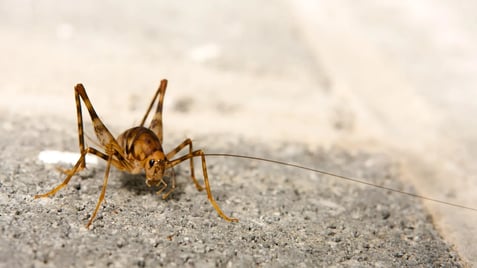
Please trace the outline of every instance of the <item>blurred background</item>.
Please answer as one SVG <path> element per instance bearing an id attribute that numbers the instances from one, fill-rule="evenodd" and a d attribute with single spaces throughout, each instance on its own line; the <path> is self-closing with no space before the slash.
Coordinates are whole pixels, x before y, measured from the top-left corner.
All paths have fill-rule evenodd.
<path id="1" fill-rule="evenodd" d="M 417 187 L 421 194 L 477 208 L 477 166 L 475 162 L 477 150 L 477 49 L 477 3 L 469 0 L 453 2 L 439 0 L 409 1 L 315 1 L 309 0 L 264 2 L 250 1 L 227 3 L 212 0 L 200 3 L 189 1 L 51 1 L 1 0 L 0 5 L 0 112 L 5 121 L 0 123 L 1 135 L 12 135 L 25 130 L 15 128 L 15 119 L 46 122 L 44 126 L 63 130 L 75 140 L 76 122 L 73 88 L 76 83 L 83 83 L 99 115 L 115 134 L 139 122 L 161 79 L 169 79 L 165 111 L 165 140 L 169 147 L 186 137 L 198 137 L 213 133 L 229 138 L 246 137 L 276 148 L 285 142 L 305 144 L 311 148 L 337 146 L 351 151 L 364 150 L 388 154 L 401 164 L 403 178 Z M 476 213 L 428 203 L 437 226 L 468 260 L 477 263 Z M 198 138 L 196 146 L 207 148 Z"/>

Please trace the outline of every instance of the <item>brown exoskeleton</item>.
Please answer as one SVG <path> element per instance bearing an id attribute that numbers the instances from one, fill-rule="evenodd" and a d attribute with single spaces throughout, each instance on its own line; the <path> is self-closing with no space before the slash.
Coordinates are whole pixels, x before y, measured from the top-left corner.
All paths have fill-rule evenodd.
<path id="1" fill-rule="evenodd" d="M 184 161 L 190 160 L 190 168 L 192 180 L 199 191 L 205 189 L 210 202 L 221 218 L 231 222 L 237 222 L 238 219 L 229 217 L 224 214 L 212 195 L 208 178 L 205 155 L 202 150 L 193 150 L 192 141 L 188 138 L 166 155 L 162 147 L 163 139 L 162 115 L 164 96 L 167 85 L 167 80 L 162 80 L 159 87 L 152 100 L 139 126 L 126 130 L 115 139 L 99 118 L 90 101 L 82 84 L 75 85 L 75 98 L 77 111 L 80 157 L 72 169 L 63 171 L 67 176 L 63 182 L 50 191 L 44 194 L 35 195 L 35 198 L 52 196 L 62 188 L 68 184 L 73 175 L 86 167 L 85 158 L 87 154 L 93 154 L 107 161 L 102 189 L 95 209 L 86 226 L 88 228 L 92 223 L 104 198 L 111 165 L 125 172 L 136 174 L 145 171 L 146 181 L 147 186 L 156 186 L 160 187 L 156 194 L 161 194 L 168 186 L 163 177 L 165 170 L 171 168 Z M 90 147 L 85 147 L 83 127 L 83 121 L 80 98 L 82 99 L 89 112 L 99 144 L 103 151 Z M 201 157 L 204 180 L 204 186 L 200 185 L 195 176 L 193 157 Z M 149 128 L 143 126 L 157 98 L 159 98 L 156 111 Z M 162 194 L 162 198 L 166 199 L 175 188 L 175 180 L 173 175 L 170 190 Z M 186 146 L 190 151 L 186 154 L 176 159 L 172 158 Z"/>

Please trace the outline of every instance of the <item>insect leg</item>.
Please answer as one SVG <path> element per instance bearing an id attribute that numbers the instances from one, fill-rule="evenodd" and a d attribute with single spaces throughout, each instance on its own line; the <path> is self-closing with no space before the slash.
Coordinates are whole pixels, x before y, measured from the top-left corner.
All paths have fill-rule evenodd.
<path id="1" fill-rule="evenodd" d="M 103 184 L 101 192 L 97 203 L 95 209 L 86 226 L 86 228 L 89 228 L 96 216 L 102 202 L 103 202 L 105 195 L 108 179 L 111 165 L 113 158 L 112 154 L 108 156 L 107 164 L 105 172 Z"/>
<path id="2" fill-rule="evenodd" d="M 83 124 L 82 111 L 80 99 L 78 94 L 76 90 L 75 91 L 75 99 L 77 114 L 77 119 L 78 135 L 80 152 L 81 154 L 85 151 L 84 140 L 84 133 Z M 79 169 L 81 170 L 82 169 L 86 167 L 86 163 L 85 158 L 83 158 L 80 163 Z M 67 174 L 71 173 L 73 174 L 77 172 L 79 170 L 72 170 L 74 169 L 68 170 L 64 170 L 60 169 L 63 173 Z"/>
<path id="3" fill-rule="evenodd" d="M 170 190 L 162 195 L 162 199 L 166 200 L 168 196 L 174 191 L 176 186 L 175 183 L 175 172 L 172 166 L 171 169 L 170 169 L 172 173 L 171 178 L 171 186 Z M 167 188 L 168 184 L 163 180 L 162 179 L 160 183 L 163 185 L 156 193 L 156 194 L 160 194 Z"/>
<path id="4" fill-rule="evenodd" d="M 86 154 L 90 153 L 95 155 L 101 158 L 106 159 L 108 158 L 108 156 L 93 148 L 89 147 L 88 147 L 82 151 L 80 157 L 75 165 L 71 170 L 67 172 L 67 176 L 63 182 L 50 191 L 44 194 L 38 194 L 34 196 L 35 199 L 40 198 L 52 196 L 57 192 L 68 184 L 73 175 L 80 171 L 82 169 L 81 166 L 84 161 Z"/>
<path id="5" fill-rule="evenodd" d="M 167 79 L 162 79 L 160 85 L 153 98 L 141 122 L 140 126 L 144 126 L 144 124 L 155 102 L 159 95 L 159 99 L 155 114 L 152 120 L 149 128 L 157 135 L 161 144 L 163 143 L 163 127 L 162 114 L 164 97 L 167 86 Z"/>
<path id="6" fill-rule="evenodd" d="M 91 103 L 83 85 L 78 83 L 75 87 L 75 95 L 77 99 L 77 103 L 79 103 L 79 98 L 80 96 L 84 103 L 87 108 L 93 123 L 95 133 L 100 143 L 104 148 L 106 150 L 106 154 L 110 154 L 114 151 L 120 154 L 124 159 L 125 157 L 123 151 L 115 139 L 110 132 L 99 118 Z M 82 127 L 82 121 L 81 123 L 81 129 Z M 80 106 L 80 104 L 76 105 Z"/>
<path id="7" fill-rule="evenodd" d="M 193 151 L 192 140 L 188 138 L 167 154 L 166 157 L 168 159 L 172 159 L 177 153 L 181 151 L 184 147 L 189 146 L 189 153 L 190 155 Z M 194 166 L 193 157 L 190 157 L 190 165 L 191 177 L 196 187 L 199 191 L 203 191 L 204 187 L 200 185 L 195 176 L 194 170 Z"/>
<path id="8" fill-rule="evenodd" d="M 238 222 L 238 219 L 229 217 L 223 213 L 223 212 L 215 200 L 211 192 L 207 171 L 206 161 L 204 153 L 202 150 L 198 150 L 191 152 L 186 155 L 180 157 L 180 158 L 170 161 L 168 165 L 170 167 L 174 166 L 186 160 L 191 158 L 200 156 L 202 161 L 202 168 L 204 179 L 205 187 L 209 201 L 219 215 L 221 217 L 227 221 L 234 222 Z"/>

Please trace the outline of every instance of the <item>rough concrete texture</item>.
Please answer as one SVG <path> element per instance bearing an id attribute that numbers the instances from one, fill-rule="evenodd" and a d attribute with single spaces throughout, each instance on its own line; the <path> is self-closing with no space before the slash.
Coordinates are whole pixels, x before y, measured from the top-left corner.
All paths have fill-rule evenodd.
<path id="1" fill-rule="evenodd" d="M 143 175 L 128 175 L 113 170 L 107 192 L 107 198 L 90 230 L 85 229 L 85 224 L 97 201 L 104 171 L 104 164 L 91 167 L 73 178 L 68 187 L 51 198 L 34 200 L 31 195 L 47 191 L 60 182 L 63 177 L 51 166 L 40 163 L 35 157 L 43 147 L 75 147 L 74 139 L 43 127 L 39 123 L 25 120 L 16 125 L 36 131 L 2 137 L 1 168 L 1 237 L 0 260 L 3 267 L 83 267 L 87 266 L 112 267 L 196 266 L 203 267 L 228 266 L 348 266 L 459 266 L 463 263 L 451 246 L 444 242 L 433 226 L 432 219 L 415 200 L 396 194 L 286 167 L 246 160 L 209 158 L 208 164 L 213 193 L 225 212 L 241 220 L 237 223 L 229 223 L 219 218 L 207 199 L 205 193 L 197 191 L 188 177 L 187 162 L 176 169 L 178 187 L 170 199 L 164 201 L 145 185 Z M 412 187 L 404 187 L 399 181 L 399 169 L 384 156 L 339 150 L 310 150 L 300 145 L 284 144 L 278 148 L 279 158 L 356 177 L 376 178 L 371 182 L 412 192 Z M 212 152 L 232 152 L 273 157 L 277 153 L 264 146 L 239 139 L 209 137 L 198 137 L 208 144 L 206 150 Z M 52 137 L 31 143 L 39 137 Z"/>
<path id="2" fill-rule="evenodd" d="M 224 211 L 241 220 L 233 225 L 220 219 L 202 192 L 197 192 L 188 177 L 187 163 L 176 169 L 178 188 L 166 202 L 145 186 L 143 177 L 123 174 L 113 169 L 104 205 L 89 232 L 84 227 L 98 199 L 105 164 L 94 166 L 74 177 L 69 186 L 50 199 L 33 200 L 32 196 L 49 190 L 63 179 L 54 167 L 37 160 L 42 150 L 78 151 L 73 86 L 82 81 L 101 118 L 115 135 L 139 122 L 161 78 L 170 79 L 165 104 L 165 148 L 171 149 L 188 136 L 208 152 L 227 152 L 280 159 L 349 176 L 365 178 L 379 184 L 473 207 L 477 204 L 475 155 L 477 131 L 475 77 L 475 4 L 469 0 L 453 3 L 437 0 L 414 3 L 390 1 L 277 1 L 272 4 L 246 0 L 232 4 L 212 0 L 194 3 L 157 1 L 113 2 L 79 1 L 7 1 L 0 1 L 0 224 L 0 266 L 149 266 L 295 266 L 471 266 L 477 264 L 477 213 L 426 202 L 424 208 L 419 200 L 294 169 L 248 160 L 208 158 L 208 163 L 213 192 Z M 87 135 L 95 137 L 87 119 Z"/>

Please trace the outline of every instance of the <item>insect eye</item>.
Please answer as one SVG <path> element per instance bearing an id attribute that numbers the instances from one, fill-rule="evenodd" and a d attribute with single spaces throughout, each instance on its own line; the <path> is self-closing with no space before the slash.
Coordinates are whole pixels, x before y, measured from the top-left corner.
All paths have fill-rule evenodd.
<path id="1" fill-rule="evenodd" d="M 155 161 L 156 160 L 152 159 L 149 161 L 149 166 L 152 167 L 154 165 Z"/>

